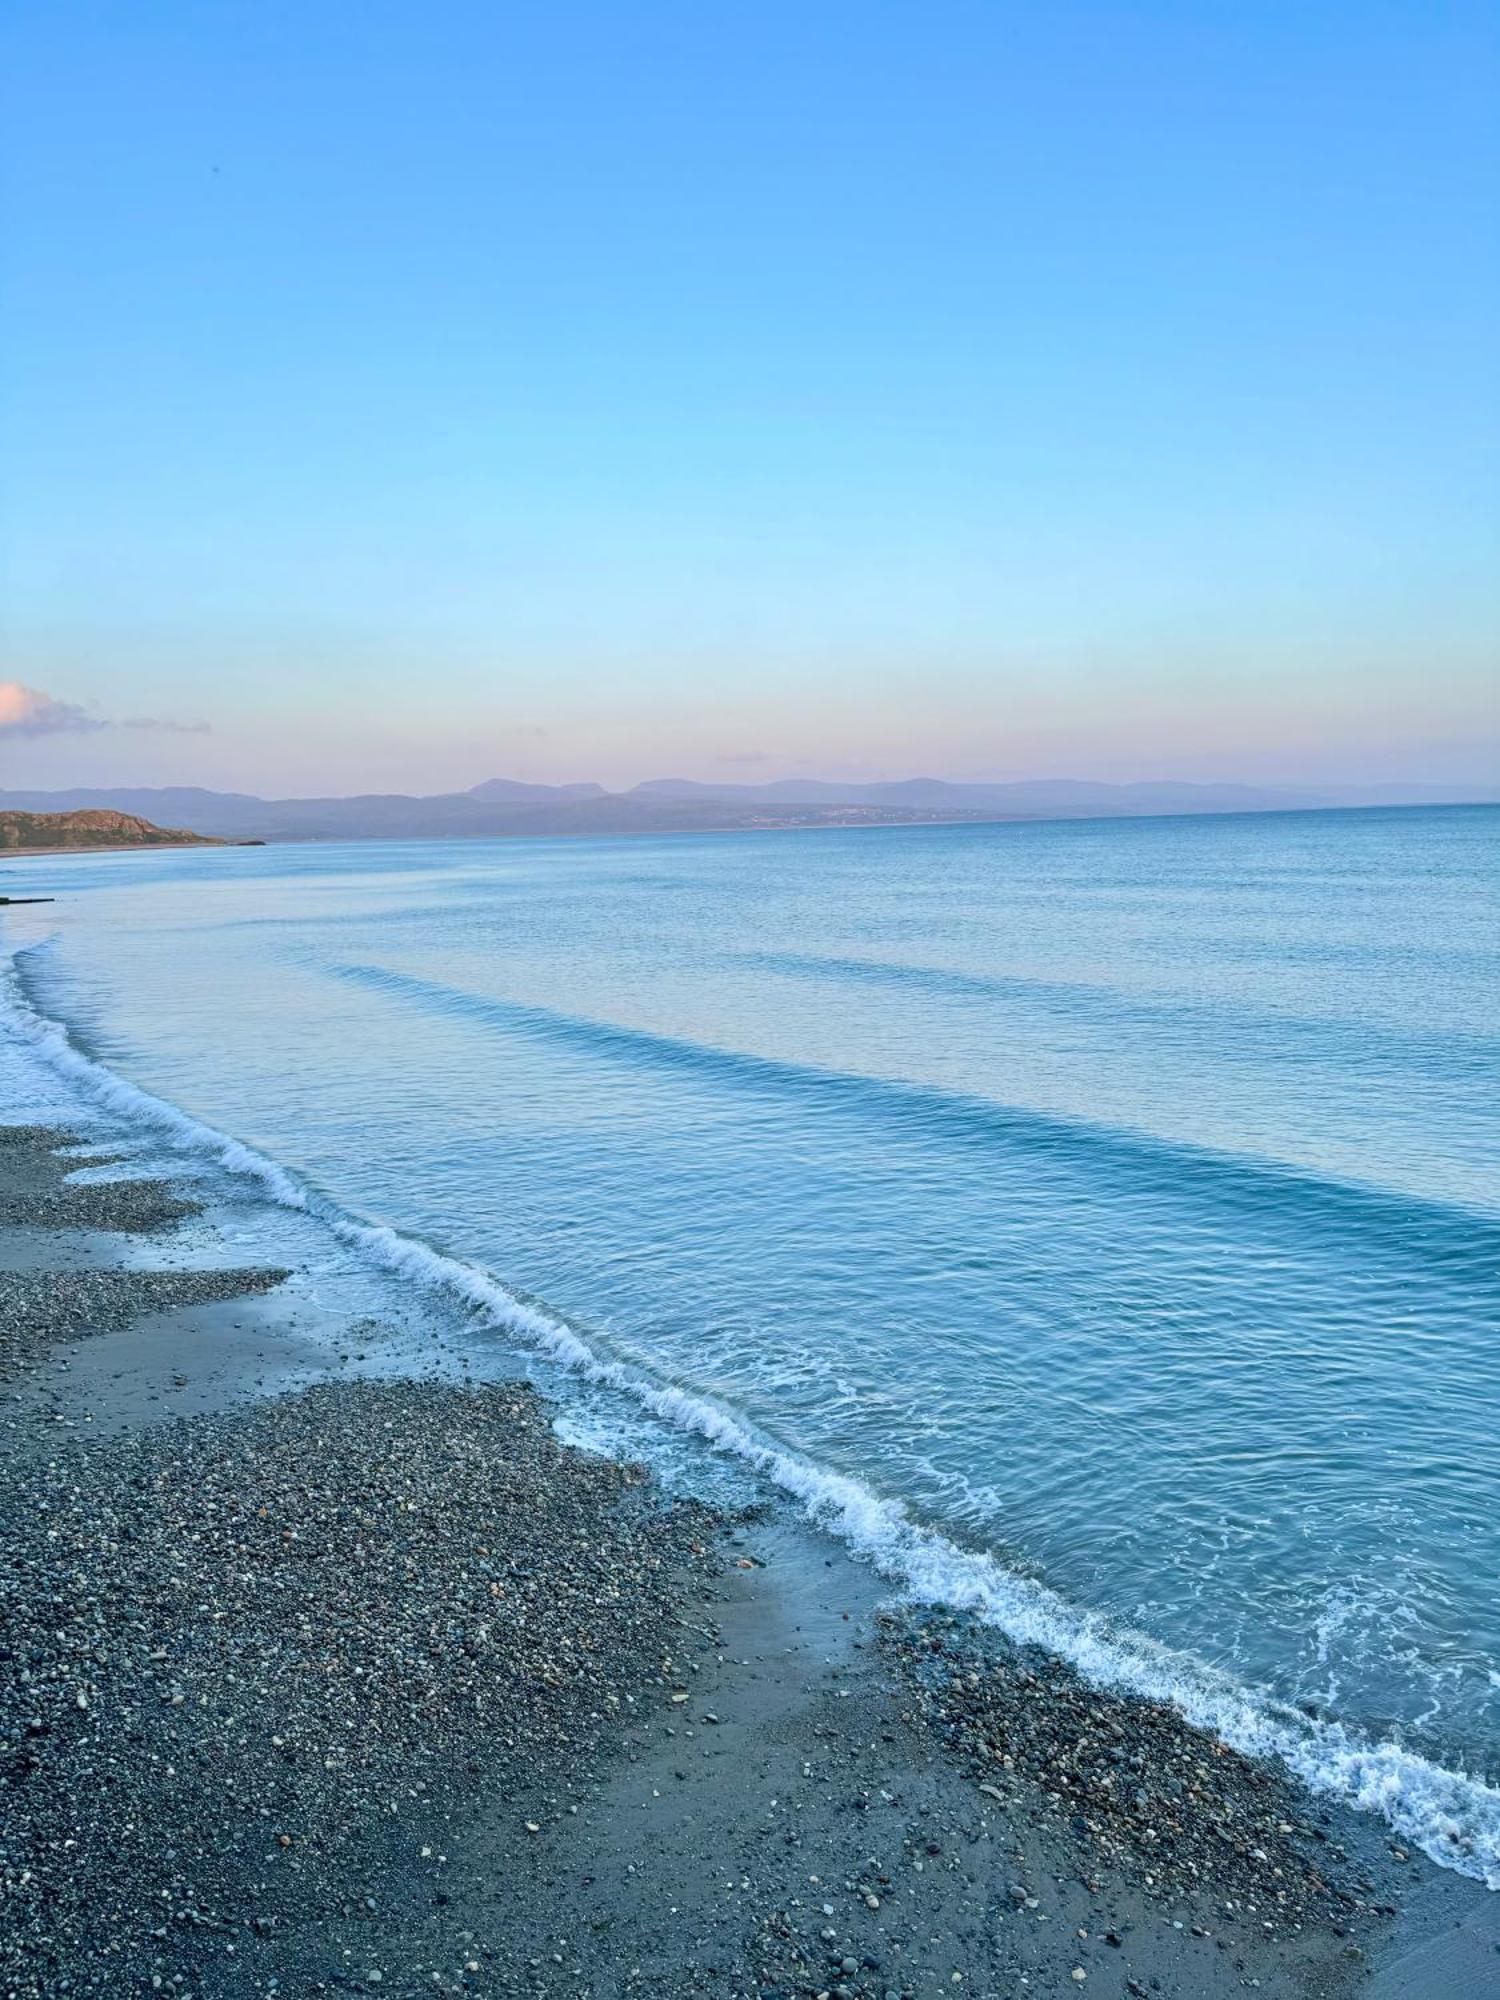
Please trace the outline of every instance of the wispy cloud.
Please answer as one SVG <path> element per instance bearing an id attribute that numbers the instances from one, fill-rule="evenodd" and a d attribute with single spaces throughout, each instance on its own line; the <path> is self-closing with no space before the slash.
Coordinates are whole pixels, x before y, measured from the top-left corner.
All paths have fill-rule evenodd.
<path id="1" fill-rule="evenodd" d="M 145 716 L 124 718 L 120 726 L 134 730 L 153 730 L 173 733 L 196 734 L 210 734 L 212 727 L 206 720 L 186 721 L 174 719 Z"/>
<path id="2" fill-rule="evenodd" d="M 0 733 L 25 736 L 92 731 L 108 725 L 79 706 L 18 682 L 0 682 Z"/>
<path id="3" fill-rule="evenodd" d="M 206 720 L 187 721 L 149 716 L 128 717 L 120 721 L 92 714 L 83 706 L 16 681 L 0 681 L 0 734 L 15 736 L 37 736 L 51 734 L 89 732 L 115 727 L 199 735 L 211 733 L 211 726 Z"/>

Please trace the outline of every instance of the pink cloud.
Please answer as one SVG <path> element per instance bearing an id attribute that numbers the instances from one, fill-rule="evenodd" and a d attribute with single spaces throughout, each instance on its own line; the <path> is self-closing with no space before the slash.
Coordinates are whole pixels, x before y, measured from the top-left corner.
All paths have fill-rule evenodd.
<path id="1" fill-rule="evenodd" d="M 58 699 L 45 692 L 14 681 L 0 682 L 0 733 L 19 735 L 36 735 L 96 730 L 106 725 L 76 704 Z"/>
<path id="2" fill-rule="evenodd" d="M 0 681 L 0 735 L 25 736 L 93 731 L 114 727 L 188 734 L 211 734 L 211 725 L 205 721 L 187 721 L 151 716 L 128 717 L 117 723 L 114 719 L 97 717 L 79 705 L 15 681 Z"/>

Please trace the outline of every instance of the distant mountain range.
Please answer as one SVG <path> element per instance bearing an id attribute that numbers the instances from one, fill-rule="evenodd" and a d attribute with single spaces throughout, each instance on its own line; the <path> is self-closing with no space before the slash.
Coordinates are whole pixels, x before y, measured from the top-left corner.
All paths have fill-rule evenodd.
<path id="1" fill-rule="evenodd" d="M 592 782 L 551 786 L 495 777 L 461 793 L 424 796 L 385 794 L 273 800 L 187 787 L 0 792 L 0 809 L 35 812 L 111 809 L 222 839 L 282 841 L 513 835 L 577 835 L 990 820 L 1231 813 L 1388 803 L 1459 802 L 1466 796 L 1454 788 L 1374 787 L 1361 793 L 1164 782 L 1119 785 L 1082 780 L 1034 780 L 989 784 L 960 784 L 929 778 L 866 784 L 798 778 L 759 784 L 712 784 L 684 779 L 657 779 L 615 794 Z"/>

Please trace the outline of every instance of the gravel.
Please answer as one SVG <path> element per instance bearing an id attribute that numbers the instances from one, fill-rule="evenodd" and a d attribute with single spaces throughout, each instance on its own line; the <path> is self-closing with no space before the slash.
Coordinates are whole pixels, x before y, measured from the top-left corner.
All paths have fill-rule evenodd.
<path id="1" fill-rule="evenodd" d="M 81 1143 L 78 1135 L 66 1129 L 25 1125 L 0 1127 L 0 1226 L 24 1225 L 31 1228 L 136 1232 L 156 1231 L 201 1211 L 201 1204 L 159 1179 L 126 1179 L 104 1182 L 71 1183 L 66 1178 L 81 1162 L 58 1156 L 54 1148 Z M 105 1164 L 97 1158 L 89 1165 Z"/>
<path id="2" fill-rule="evenodd" d="M 362 1913 L 369 1881 L 389 1878 L 393 1844 L 412 1861 L 442 1845 L 450 1814 L 471 1790 L 524 1792 L 555 1758 L 587 1759 L 640 1685 L 658 1682 L 687 1578 L 709 1565 L 699 1509 L 659 1504 L 641 1471 L 561 1447 L 536 1399 L 518 1387 L 468 1390 L 402 1382 L 321 1385 L 232 1417 L 199 1419 L 109 1443 L 68 1443 L 46 1460 L 0 1472 L 0 1516 L 11 1525 L 0 1567 L 0 1775 L 7 1793 L 0 1857 L 8 1916 L 0 1946 L 0 1990 L 9 1996 L 149 1990 L 193 1991 L 207 1961 L 224 1976 L 228 1945 L 249 1959 L 289 1927 Z"/>
<path id="3" fill-rule="evenodd" d="M 1018 1652 L 955 1615 L 878 1613 L 879 1583 L 773 1505 L 732 1517 L 666 1498 L 642 1470 L 561 1445 L 545 1404 L 518 1385 L 348 1378 L 171 1418 L 137 1393 L 145 1427 L 69 1429 L 69 1413 L 109 1416 L 110 1364 L 85 1370 L 50 1346 L 125 1328 L 136 1314 L 274 1288 L 281 1272 L 30 1268 L 56 1227 L 159 1228 L 196 1206 L 152 1182 L 69 1188 L 61 1131 L 0 1131 L 0 1222 L 39 1228 L 18 1271 L 0 1272 L 0 1368 L 33 1372 L 45 1396 L 17 1389 L 0 1492 L 0 2000 L 165 1993 L 172 2000 L 290 2000 L 349 1991 L 513 1995 L 535 2000 L 916 2000 L 1085 1990 L 1175 2000 L 1344 1994 L 1360 1983 L 1386 1914 L 1380 1837 L 1194 1731 L 1170 1710 L 1103 1694 L 1044 1656 Z M 175 1320 L 127 1365 L 165 1390 L 193 1333 Z M 273 1299 L 253 1332 L 214 1325 L 258 1380 L 278 1309 Z"/>
<path id="4" fill-rule="evenodd" d="M 143 1314 L 267 1291 L 283 1280 L 288 1273 L 272 1267 L 176 1271 L 131 1271 L 112 1269 L 4 1273 L 0 1291 L 0 1383 L 43 1365 L 56 1344 L 121 1331 Z"/>
<path id="5" fill-rule="evenodd" d="M 1210 1894 L 1217 1909 L 1275 1930 L 1320 1920 L 1343 1925 L 1368 1912 L 1375 1887 L 1348 1868 L 1346 1850 L 1327 1830 L 1333 1818 L 1269 1762 L 1254 1762 L 1189 1724 L 1176 1709 L 1093 1687 L 1063 1662 L 1033 1648 L 1018 1649 L 960 1617 L 939 1611 L 913 1622 L 884 1619 L 887 1654 L 898 1662 L 912 1689 L 916 1718 L 962 1761 L 982 1799 L 1043 1813 L 1068 1840 L 1085 1877 L 1108 1870 L 1132 1876 L 1153 1897 Z"/>

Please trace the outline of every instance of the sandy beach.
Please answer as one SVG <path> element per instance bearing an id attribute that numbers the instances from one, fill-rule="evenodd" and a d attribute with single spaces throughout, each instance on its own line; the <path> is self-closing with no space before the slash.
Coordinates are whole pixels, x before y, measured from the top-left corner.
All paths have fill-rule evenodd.
<path id="1" fill-rule="evenodd" d="M 0 1134 L 0 1566 L 5 1898 L 0 1989 L 6 1996 L 171 1993 L 177 2000 L 277 1993 L 827 1996 L 834 2000 L 1061 1994 L 1475 1997 L 1500 1991 L 1500 1923 L 1486 1891 L 1402 1848 L 1377 1820 L 1333 1807 L 1187 1727 L 1172 1711 L 1109 1695 L 946 1614 L 896 1611 L 876 1576 L 772 1503 L 730 1516 L 660 1492 L 645 1471 L 563 1446 L 530 1388 L 464 1378 L 448 1356 L 421 1376 L 376 1367 L 386 1329 L 321 1323 L 277 1298 L 283 1272 L 182 1258 L 181 1228 L 214 1229 L 189 1191 L 142 1179 L 72 1184 L 66 1134 L 28 1126 Z"/>

